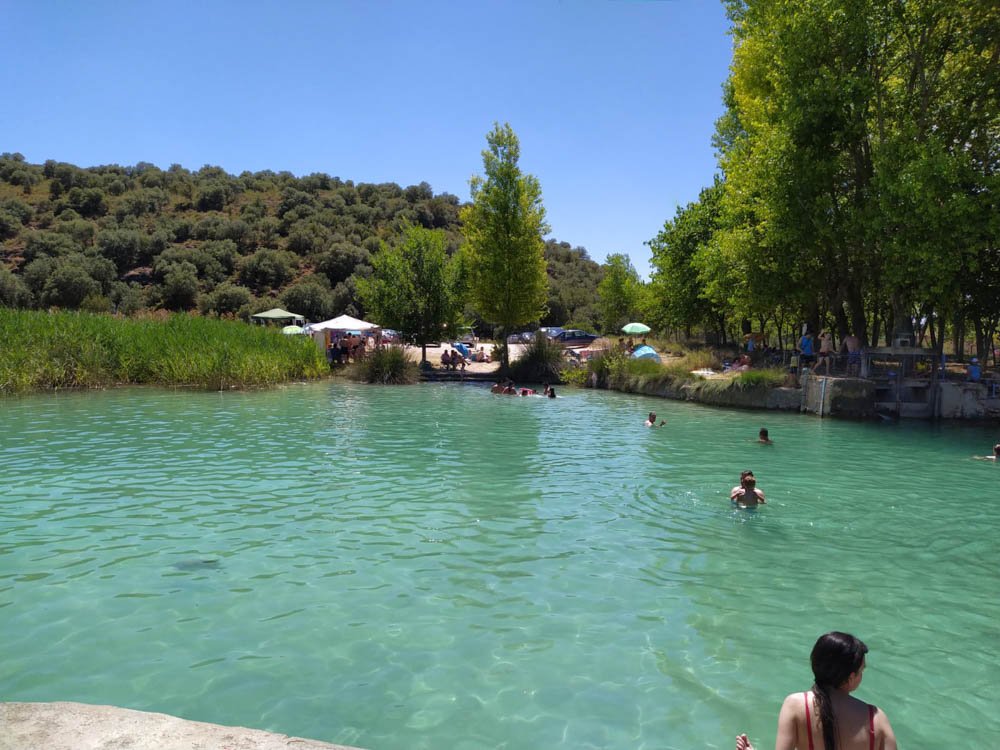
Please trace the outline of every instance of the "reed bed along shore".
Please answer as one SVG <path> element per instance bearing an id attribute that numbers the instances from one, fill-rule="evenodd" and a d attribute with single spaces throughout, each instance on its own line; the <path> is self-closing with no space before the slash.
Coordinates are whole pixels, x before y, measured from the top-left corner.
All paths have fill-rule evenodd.
<path id="1" fill-rule="evenodd" d="M 729 377 L 707 379 L 697 373 L 704 369 L 721 369 L 720 359 L 708 349 L 686 352 L 681 356 L 668 359 L 666 364 L 646 359 L 634 359 L 622 352 L 613 350 L 588 361 L 584 367 L 563 371 L 563 381 L 582 386 L 593 386 L 626 392 L 650 392 L 665 388 L 688 388 L 688 395 L 711 395 L 729 391 L 766 390 L 782 386 L 788 375 L 782 368 L 761 368 L 735 374 Z"/>
<path id="2" fill-rule="evenodd" d="M 280 331 L 242 323 L 180 314 L 132 319 L 78 312 L 23 311 L 0 308 L 0 395 L 64 388 L 98 388 L 128 384 L 196 387 L 211 390 L 265 386 L 298 379 L 318 378 L 328 372 L 327 364 L 311 338 L 281 335 Z"/>

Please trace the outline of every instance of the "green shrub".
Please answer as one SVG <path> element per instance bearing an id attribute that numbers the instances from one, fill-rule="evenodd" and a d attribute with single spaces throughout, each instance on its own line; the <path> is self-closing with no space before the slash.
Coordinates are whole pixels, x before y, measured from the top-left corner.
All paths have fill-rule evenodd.
<path id="1" fill-rule="evenodd" d="M 365 358 L 349 367 L 347 373 L 348 377 L 359 382 L 386 384 L 409 384 L 419 381 L 420 375 L 419 366 L 407 358 L 404 346 L 388 346 L 370 352 Z"/>
<path id="2" fill-rule="evenodd" d="M 742 373 L 732 379 L 733 386 L 741 389 L 758 388 L 772 388 L 782 386 L 786 380 L 787 374 L 785 370 L 781 368 L 768 368 L 766 369 L 752 369 Z"/>
<path id="3" fill-rule="evenodd" d="M 562 347 L 542 333 L 537 333 L 525 349 L 521 357 L 510 365 L 510 377 L 519 382 L 561 382 L 561 373 L 564 368 L 564 356 Z"/>

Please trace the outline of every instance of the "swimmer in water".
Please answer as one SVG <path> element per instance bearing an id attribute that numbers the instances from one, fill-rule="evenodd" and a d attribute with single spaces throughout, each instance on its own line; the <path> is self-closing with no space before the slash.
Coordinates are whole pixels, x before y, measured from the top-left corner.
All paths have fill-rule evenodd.
<path id="1" fill-rule="evenodd" d="M 645 427 L 661 427 L 665 425 L 665 420 L 661 420 L 659 424 L 656 423 L 657 416 L 655 412 L 650 412 L 647 419 L 644 424 Z"/>
<path id="2" fill-rule="evenodd" d="M 751 508 L 755 507 L 759 504 L 765 504 L 766 500 L 763 492 L 756 488 L 756 481 L 752 471 L 748 470 L 741 472 L 740 484 L 732 489 L 730 497 L 732 502 L 736 503 L 741 508 Z"/>
<path id="3" fill-rule="evenodd" d="M 769 437 L 768 428 L 761 428 L 759 431 L 758 442 L 762 444 L 772 445 L 773 441 Z"/>
<path id="4" fill-rule="evenodd" d="M 993 456 L 975 456 L 976 459 L 981 460 L 994 461 L 1000 463 L 1000 442 L 993 447 Z"/>

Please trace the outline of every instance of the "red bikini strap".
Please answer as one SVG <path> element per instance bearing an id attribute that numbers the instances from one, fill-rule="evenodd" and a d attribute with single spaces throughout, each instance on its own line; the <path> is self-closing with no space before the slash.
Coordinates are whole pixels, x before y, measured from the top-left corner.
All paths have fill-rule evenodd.
<path id="1" fill-rule="evenodd" d="M 869 705 L 869 734 L 870 740 L 869 744 L 870 750 L 875 750 L 875 734 L 874 721 L 876 709 L 875 705 Z"/>
<path id="2" fill-rule="evenodd" d="M 811 726 L 809 703 L 809 691 L 803 692 L 805 707 L 806 724 L 808 743 L 808 750 L 814 750 Z"/>

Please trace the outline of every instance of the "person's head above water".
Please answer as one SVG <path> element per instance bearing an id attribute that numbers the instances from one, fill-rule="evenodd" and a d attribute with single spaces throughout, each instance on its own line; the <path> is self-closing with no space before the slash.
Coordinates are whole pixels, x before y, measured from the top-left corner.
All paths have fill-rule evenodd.
<path id="1" fill-rule="evenodd" d="M 656 413 L 654 412 L 650 412 L 648 416 L 648 420 L 647 421 L 651 422 L 655 422 L 656 418 Z"/>
<path id="2" fill-rule="evenodd" d="M 759 439 L 763 441 L 769 440 L 769 434 L 767 428 L 761 428 L 759 431 Z"/>
<path id="3" fill-rule="evenodd" d="M 1000 443 L 999 443 L 994 446 L 993 452 L 995 457 L 1000 457 Z"/>
<path id="4" fill-rule="evenodd" d="M 753 471 L 750 470 L 746 470 L 742 472 L 741 471 L 740 480 L 741 485 L 755 485 L 756 481 Z"/>

